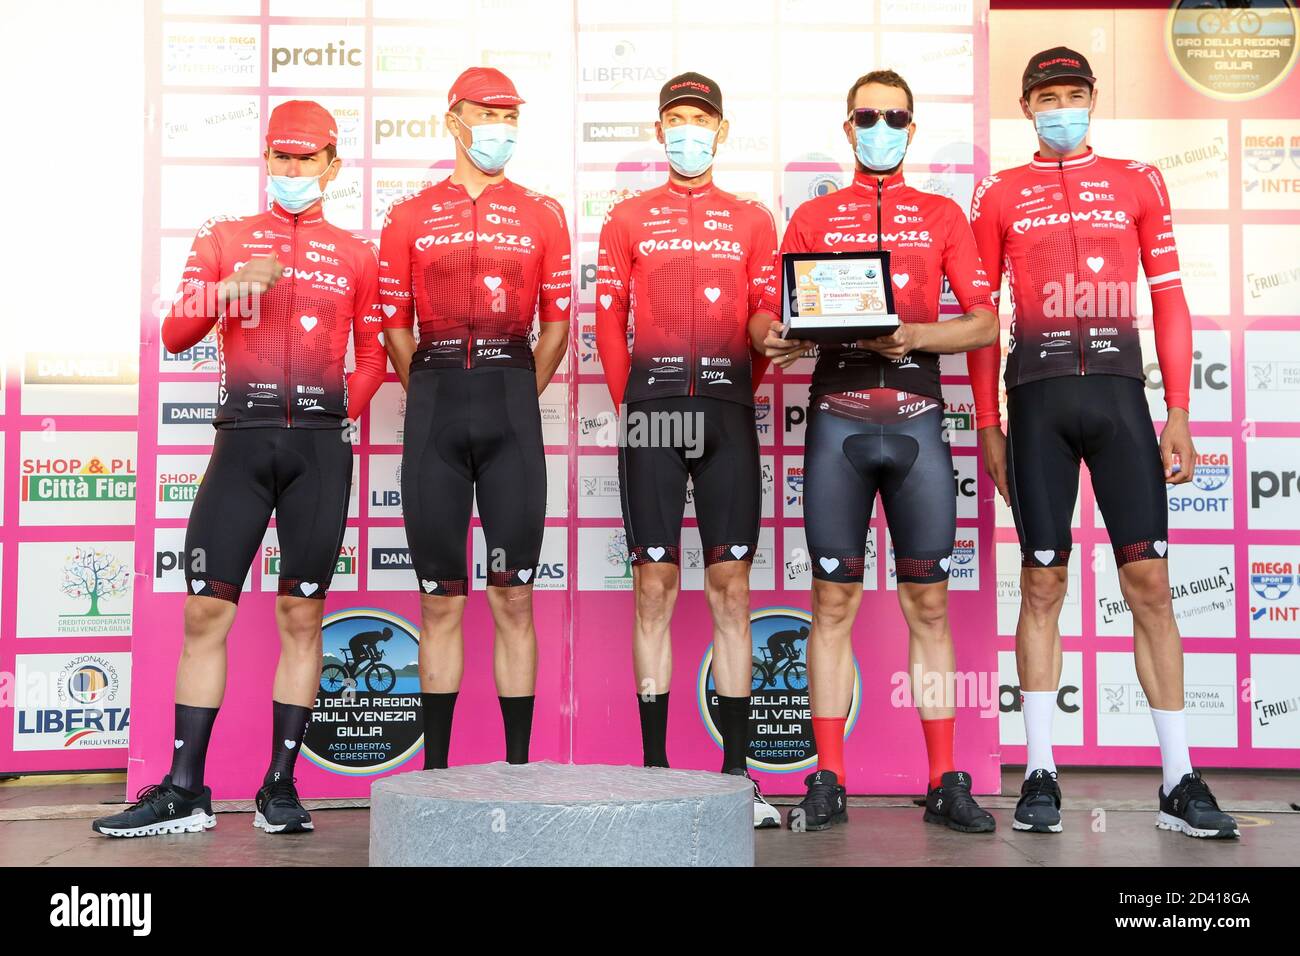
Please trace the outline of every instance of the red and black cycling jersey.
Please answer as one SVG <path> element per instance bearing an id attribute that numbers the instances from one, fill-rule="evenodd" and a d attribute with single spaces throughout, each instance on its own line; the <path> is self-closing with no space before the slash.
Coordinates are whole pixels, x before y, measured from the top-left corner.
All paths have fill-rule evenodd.
<path id="1" fill-rule="evenodd" d="M 596 341 L 614 406 L 652 398 L 698 395 L 751 405 L 754 385 L 767 363 L 754 360 L 747 326 L 775 269 L 776 229 L 771 213 L 761 203 L 742 199 L 711 184 L 688 190 L 670 182 L 618 202 L 610 211 L 600 233 L 597 284 Z M 634 324 L 634 343 L 629 356 L 627 344 L 629 313 Z"/>
<path id="2" fill-rule="evenodd" d="M 535 316 L 543 322 L 569 322 L 572 299 L 571 242 L 563 210 L 556 201 L 505 179 L 487 186 L 475 200 L 449 177 L 390 206 L 380 237 L 380 293 L 385 328 L 411 329 L 418 316 L 419 344 L 411 368 L 466 368 L 482 365 L 534 368 L 529 338 Z"/>
<path id="3" fill-rule="evenodd" d="M 265 212 L 248 217 L 215 217 L 199 228 L 186 264 L 178 296 L 162 325 L 163 345 L 173 353 L 192 347 L 217 323 L 219 386 L 216 427 L 280 427 L 339 428 L 344 419 L 358 418 L 381 383 L 387 368 L 377 290 L 377 257 L 373 244 L 325 221 L 320 203 L 296 215 L 274 206 Z M 275 256 L 286 271 L 267 293 L 223 304 L 218 285 L 254 258 Z M 347 376 L 344 366 L 349 334 L 353 336 L 356 370 Z"/>
<path id="4" fill-rule="evenodd" d="M 997 288 L 1003 271 L 1008 277 L 1013 306 L 1006 370 L 1006 387 L 1065 375 L 1106 374 L 1144 379 L 1137 327 L 1137 271 L 1140 262 L 1152 295 L 1155 332 L 1168 405 L 1187 408 L 1191 353 L 1190 317 L 1183 294 L 1167 190 L 1159 169 L 1139 162 L 1099 157 L 1091 150 L 1069 159 L 1045 159 L 1037 155 L 1028 164 L 987 176 L 975 191 L 971 206 L 971 222 L 981 255 Z M 999 424 L 997 373 L 1001 349 L 997 343 L 972 353 L 969 363 L 979 428 Z"/>
<path id="5" fill-rule="evenodd" d="M 888 250 L 896 310 L 902 322 L 933 322 L 939 319 L 941 287 L 945 276 L 964 313 L 981 306 L 993 310 L 991 291 L 968 224 L 959 206 L 949 198 L 907 186 L 901 171 L 883 180 L 859 169 L 849 187 L 805 201 L 794 212 L 784 236 L 781 253 Z M 810 397 L 884 387 L 937 399 L 942 398 L 938 355 L 917 350 L 895 361 L 851 344 L 822 346 L 814 371 Z M 776 274 L 765 292 L 762 308 L 778 316 L 782 315 L 781 276 Z"/>

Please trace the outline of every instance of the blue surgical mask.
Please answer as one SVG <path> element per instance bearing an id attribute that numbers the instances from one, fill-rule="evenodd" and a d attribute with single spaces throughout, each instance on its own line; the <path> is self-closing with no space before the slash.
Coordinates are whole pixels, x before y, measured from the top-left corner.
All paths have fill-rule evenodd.
<path id="1" fill-rule="evenodd" d="M 1089 110 L 1085 108 L 1062 108 L 1034 113 L 1034 122 L 1039 138 L 1056 152 L 1063 153 L 1073 150 L 1083 142 L 1089 127 Z"/>
<path id="2" fill-rule="evenodd" d="M 677 173 L 685 177 L 693 178 L 702 174 L 711 166 L 714 158 L 714 146 L 716 139 L 716 130 L 696 125 L 686 125 L 664 129 L 664 135 L 667 157 L 670 164 Z"/>
<path id="3" fill-rule="evenodd" d="M 467 127 L 471 132 L 472 139 L 471 144 L 465 151 L 470 160 L 484 173 L 495 174 L 501 171 L 511 158 L 517 136 L 517 127 L 508 123 L 489 123 Z M 463 147 L 458 136 L 457 143 Z"/>
<path id="4" fill-rule="evenodd" d="M 319 176 L 300 176 L 296 177 L 269 175 L 265 191 L 275 202 L 288 212 L 297 213 L 304 211 L 322 199 L 323 194 L 319 184 Z"/>
<path id="5" fill-rule="evenodd" d="M 875 172 L 884 172 L 898 167 L 904 158 L 908 145 L 908 129 L 898 129 L 889 126 L 881 118 L 870 128 L 856 128 L 855 144 L 855 153 L 860 162 L 869 170 Z"/>

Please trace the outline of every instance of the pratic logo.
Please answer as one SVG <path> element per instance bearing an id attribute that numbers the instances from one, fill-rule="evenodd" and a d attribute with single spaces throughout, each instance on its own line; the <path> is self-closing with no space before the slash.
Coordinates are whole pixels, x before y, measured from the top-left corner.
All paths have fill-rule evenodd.
<path id="1" fill-rule="evenodd" d="M 1250 637 L 1255 638 L 1277 638 L 1292 639 L 1300 636 L 1300 550 L 1282 546 L 1251 545 L 1248 554 L 1250 592 Z"/>
<path id="2" fill-rule="evenodd" d="M 120 668 L 129 673 L 129 654 L 79 654 L 75 655 L 19 655 L 16 669 L 22 677 L 19 699 L 15 701 L 14 749 L 20 751 L 106 749 L 121 748 L 127 745 L 130 725 L 129 678 L 123 678 Z"/>
<path id="3" fill-rule="evenodd" d="M 365 66 L 364 49 L 355 45 L 351 46 L 343 38 L 316 46 L 272 46 L 270 56 L 271 75 L 290 67 L 325 67 L 329 68 L 346 67 L 360 68 Z"/>
<path id="4" fill-rule="evenodd" d="M 1291 530 L 1300 525 L 1300 439 L 1276 439 L 1256 438 L 1246 444 L 1249 476 L 1248 524 L 1249 528 Z"/>
<path id="5" fill-rule="evenodd" d="M 373 120 L 373 142 L 374 146 L 397 145 L 389 141 L 399 141 L 403 143 L 425 144 L 449 136 L 443 125 L 440 114 L 430 112 L 427 116 L 411 114 L 386 116 L 376 115 Z"/>
<path id="6" fill-rule="evenodd" d="M 1220 361 L 1217 356 L 1207 358 L 1205 352 L 1198 348 L 1193 351 L 1191 383 L 1193 393 L 1203 390 L 1223 392 L 1230 388 L 1230 365 L 1225 361 Z M 1163 391 L 1164 385 L 1158 360 L 1144 364 L 1145 385 L 1149 391 Z"/>
<path id="7" fill-rule="evenodd" d="M 34 352 L 25 355 L 23 385 L 51 385 L 62 387 L 133 385 L 139 382 L 138 357 L 126 354 Z"/>
<path id="8" fill-rule="evenodd" d="M 655 140 L 655 123 L 635 121 L 601 121 L 597 122 L 583 122 L 582 127 L 583 141 L 591 143 L 623 143 L 646 142 Z"/>
<path id="9" fill-rule="evenodd" d="M 66 457 L 25 457 L 20 464 L 21 485 L 20 495 L 23 502 L 63 503 L 92 502 L 127 502 L 136 500 L 136 476 L 133 458 L 115 458 L 103 459 L 92 455 L 88 460 Z"/>

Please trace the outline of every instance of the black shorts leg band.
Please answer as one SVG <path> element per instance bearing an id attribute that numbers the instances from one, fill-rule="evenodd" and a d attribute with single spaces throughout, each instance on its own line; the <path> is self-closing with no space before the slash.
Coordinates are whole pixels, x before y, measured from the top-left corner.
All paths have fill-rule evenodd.
<path id="1" fill-rule="evenodd" d="M 1136 561 L 1166 559 L 1168 555 L 1168 542 L 1164 539 L 1147 539 L 1119 546 L 1113 548 L 1117 568 Z"/>
<path id="2" fill-rule="evenodd" d="M 191 577 L 187 576 L 187 589 L 190 594 L 198 596 L 212 597 L 238 605 L 242 585 L 207 578 Z"/>
<path id="3" fill-rule="evenodd" d="M 639 545 L 631 548 L 630 553 L 631 562 L 634 566 L 644 564 L 680 564 L 680 547 L 676 545 L 657 545 L 643 546 Z"/>
<path id="4" fill-rule="evenodd" d="M 500 571 L 492 570 L 488 572 L 487 585 L 494 587 L 516 587 L 523 586 L 533 583 L 536 567 L 529 568 L 519 568 Z"/>
<path id="5" fill-rule="evenodd" d="M 935 556 L 916 557 L 912 556 L 903 556 L 895 552 L 895 572 L 898 583 L 930 584 L 948 581 L 951 561 L 951 552 Z"/>
<path id="6" fill-rule="evenodd" d="M 715 545 L 704 549 L 704 559 L 706 568 L 718 563 L 733 561 L 743 561 L 752 563 L 757 544 L 753 542 L 739 542 L 730 544 Z"/>
<path id="7" fill-rule="evenodd" d="M 865 555 L 861 553 L 832 555 L 813 551 L 811 555 L 811 571 L 815 579 L 834 583 L 861 584 L 865 573 Z"/>
<path id="8" fill-rule="evenodd" d="M 419 576 L 419 589 L 421 593 L 433 596 L 466 596 L 468 592 L 468 578 L 439 578 L 424 576 Z"/>
<path id="9" fill-rule="evenodd" d="M 286 596 L 324 600 L 329 589 L 316 582 L 298 580 L 281 576 L 279 579 L 278 596 Z"/>
<path id="10" fill-rule="evenodd" d="M 1068 565 L 1072 548 L 1056 549 L 1052 548 L 1042 549 L 1027 549 L 1022 549 L 1022 567 L 1029 568 L 1064 567 Z"/>

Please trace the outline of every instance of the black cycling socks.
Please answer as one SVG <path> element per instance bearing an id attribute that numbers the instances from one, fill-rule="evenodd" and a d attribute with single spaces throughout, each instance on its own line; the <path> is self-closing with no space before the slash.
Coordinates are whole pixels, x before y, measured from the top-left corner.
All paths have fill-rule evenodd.
<path id="1" fill-rule="evenodd" d="M 669 767 L 666 749 L 666 733 L 667 729 L 669 694 L 665 692 L 654 696 L 637 695 L 643 748 L 643 766 L 648 767 Z"/>
<path id="2" fill-rule="evenodd" d="M 750 697 L 727 697 L 719 694 L 719 728 L 723 742 L 723 755 L 722 772 L 746 769 L 749 745 L 749 725 Z"/>
<path id="3" fill-rule="evenodd" d="M 529 762 L 529 748 L 534 708 L 535 696 L 526 696 L 510 697 L 500 696 L 499 700 L 504 724 L 507 762 L 511 764 L 524 764 Z"/>
<path id="4" fill-rule="evenodd" d="M 312 708 L 273 701 L 273 727 L 271 763 L 263 779 L 263 786 L 283 780 L 293 780 L 293 772 L 301 745 L 311 718 Z"/>
<path id="5" fill-rule="evenodd" d="M 453 714 L 458 693 L 425 693 L 420 694 L 422 708 L 424 731 L 424 769 L 447 769 Z"/>
<path id="6" fill-rule="evenodd" d="M 175 707 L 175 733 L 173 758 L 170 774 L 173 785 L 196 794 L 202 790 L 207 750 L 218 709 L 184 705 L 177 703 Z"/>

